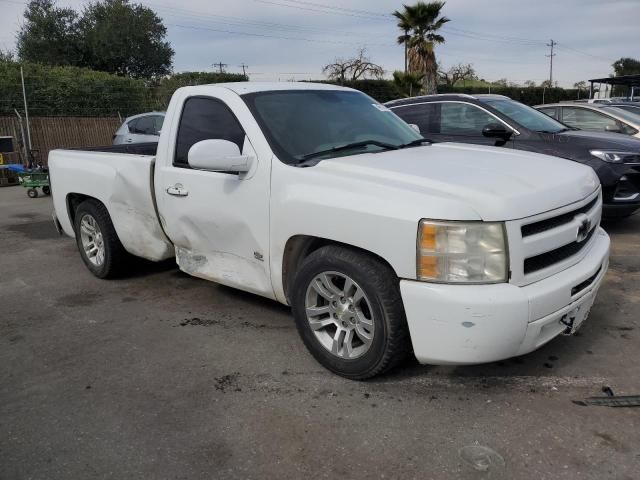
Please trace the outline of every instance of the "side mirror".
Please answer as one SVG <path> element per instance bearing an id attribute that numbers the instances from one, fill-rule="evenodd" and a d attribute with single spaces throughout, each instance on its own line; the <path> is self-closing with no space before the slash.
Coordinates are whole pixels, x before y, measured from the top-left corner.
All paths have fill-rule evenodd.
<path id="1" fill-rule="evenodd" d="M 195 169 L 218 172 L 222 172 L 244 174 L 249 171 L 253 163 L 254 157 L 240 154 L 240 148 L 234 143 L 226 140 L 214 139 L 208 139 L 196 143 L 189 149 L 187 157 L 189 165 Z"/>
<path id="2" fill-rule="evenodd" d="M 606 132 L 615 133 L 622 133 L 622 130 L 619 125 L 612 125 L 608 124 L 610 125 L 606 125 L 605 130 Z"/>
<path id="3" fill-rule="evenodd" d="M 499 123 L 492 123 L 485 126 L 482 130 L 482 135 L 489 138 L 497 138 L 506 142 L 506 141 L 510 139 L 513 133 L 511 130 L 509 130 L 503 125 Z"/>
<path id="4" fill-rule="evenodd" d="M 414 129 L 417 133 L 421 133 L 420 128 L 417 124 L 409 124 L 410 127 Z"/>

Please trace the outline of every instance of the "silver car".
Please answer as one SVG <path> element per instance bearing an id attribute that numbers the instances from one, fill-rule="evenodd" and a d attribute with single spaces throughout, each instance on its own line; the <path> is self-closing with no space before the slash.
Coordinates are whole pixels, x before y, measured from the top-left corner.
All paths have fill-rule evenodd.
<path id="1" fill-rule="evenodd" d="M 565 124 L 582 130 L 593 131 L 602 131 L 625 134 L 633 137 L 640 138 L 640 114 L 634 114 L 627 110 L 608 104 L 603 104 L 568 102 L 560 102 L 562 103 L 540 105 L 533 107 Z"/>
<path id="2" fill-rule="evenodd" d="M 149 112 L 136 115 L 126 118 L 124 122 L 114 135 L 113 140 L 113 145 L 139 143 L 158 142 L 160 133 L 165 117 L 165 112 Z"/>

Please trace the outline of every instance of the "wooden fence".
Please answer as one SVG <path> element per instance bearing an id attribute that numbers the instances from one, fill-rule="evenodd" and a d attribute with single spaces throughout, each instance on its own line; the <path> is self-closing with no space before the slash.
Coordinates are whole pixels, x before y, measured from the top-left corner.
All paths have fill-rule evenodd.
<path id="1" fill-rule="evenodd" d="M 31 117 L 30 124 L 32 149 L 39 151 L 36 157 L 44 166 L 50 150 L 58 148 L 111 145 L 113 135 L 122 122 L 116 117 L 99 118 L 79 117 Z M 20 152 L 20 157 L 23 164 L 27 163 L 23 157 L 21 125 L 17 117 L 0 117 L 0 136 L 13 136 L 16 140 L 13 147 Z M 26 137 L 26 124 L 23 117 L 22 126 Z"/>

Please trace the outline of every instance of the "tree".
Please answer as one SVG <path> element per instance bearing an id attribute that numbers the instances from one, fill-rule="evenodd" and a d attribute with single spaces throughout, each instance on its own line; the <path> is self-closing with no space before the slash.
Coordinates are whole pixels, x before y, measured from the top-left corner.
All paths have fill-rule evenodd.
<path id="1" fill-rule="evenodd" d="M 372 62 L 366 54 L 366 49 L 363 47 L 358 50 L 356 56 L 348 59 L 336 58 L 333 63 L 326 65 L 322 68 L 322 72 L 331 79 L 343 83 L 346 81 L 353 81 L 369 77 L 370 78 L 381 79 L 384 75 L 384 69 L 380 66 Z"/>
<path id="2" fill-rule="evenodd" d="M 441 80 L 448 86 L 455 86 L 456 83 L 461 80 L 471 80 L 476 78 L 476 74 L 474 69 L 471 64 L 464 64 L 460 63 L 450 68 L 446 71 L 442 71 L 438 72 Z"/>
<path id="3" fill-rule="evenodd" d="M 573 87 L 577 89 L 577 97 L 579 100 L 581 90 L 586 89 L 587 87 L 587 85 L 585 81 L 581 81 L 574 83 Z"/>
<path id="4" fill-rule="evenodd" d="M 615 76 L 629 75 L 636 74 L 640 74 L 640 60 L 635 59 L 627 57 L 623 57 L 618 60 L 612 64 L 615 74 Z"/>
<path id="5" fill-rule="evenodd" d="M 14 53 L 8 50 L 1 50 L 0 48 L 0 63 L 9 63 L 14 62 Z"/>
<path id="6" fill-rule="evenodd" d="M 77 65 L 81 55 L 79 51 L 77 32 L 78 15 L 72 8 L 58 8 L 54 0 L 31 0 L 26 7 L 24 14 L 24 23 L 17 34 L 17 53 L 20 60 L 29 62 L 53 65 Z"/>
<path id="7" fill-rule="evenodd" d="M 509 82 L 508 81 L 506 78 L 501 78 L 501 79 L 494 81 L 493 84 L 501 87 L 508 87 Z"/>
<path id="8" fill-rule="evenodd" d="M 423 74 L 423 92 L 429 94 L 437 92 L 437 63 L 435 53 L 435 45 L 444 43 L 445 39 L 436 32 L 450 20 L 444 16 L 440 16 L 440 12 L 445 5 L 445 1 L 436 1 L 428 3 L 418 1 L 414 6 L 403 5 L 404 10 L 392 12 L 398 20 L 397 26 L 403 33 L 397 40 L 399 44 L 403 44 L 407 46 L 408 72 Z"/>
<path id="9" fill-rule="evenodd" d="M 536 82 L 531 80 L 527 80 L 524 82 L 524 86 L 527 88 L 532 88 L 536 87 Z"/>
<path id="10" fill-rule="evenodd" d="M 640 60 L 628 57 L 624 57 L 611 64 L 614 70 L 615 76 L 640 74 Z M 612 86 L 612 95 L 629 95 L 630 91 L 630 87 L 620 86 Z"/>
<path id="11" fill-rule="evenodd" d="M 18 34 L 17 49 L 19 58 L 23 61 L 52 65 L 87 67 L 96 70 L 139 78 L 146 78 L 164 75 L 171 71 L 171 61 L 174 52 L 165 40 L 166 30 L 159 17 L 150 9 L 138 4 L 132 4 L 127 0 L 99 0 L 86 6 L 81 15 L 70 8 L 58 8 L 54 0 L 31 0 L 24 13 L 25 21 Z"/>
<path id="12" fill-rule="evenodd" d="M 79 24 L 79 34 L 81 39 L 83 54 L 83 66 L 102 71 L 139 78 L 145 78 L 164 75 L 170 73 L 174 51 L 165 40 L 166 28 L 159 17 L 150 9 L 139 4 L 132 4 L 127 0 L 101 0 L 86 6 Z"/>
<path id="13" fill-rule="evenodd" d="M 400 71 L 394 71 L 393 76 L 393 81 L 394 83 L 402 93 L 408 96 L 413 96 L 413 94 L 419 92 L 421 87 L 424 74 L 416 73 L 407 73 Z"/>

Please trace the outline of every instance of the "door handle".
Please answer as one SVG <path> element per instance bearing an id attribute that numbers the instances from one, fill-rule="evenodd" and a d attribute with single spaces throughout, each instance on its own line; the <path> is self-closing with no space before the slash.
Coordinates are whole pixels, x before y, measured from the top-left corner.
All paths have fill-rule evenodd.
<path id="1" fill-rule="evenodd" d="M 171 186 L 166 189 L 166 191 L 169 195 L 178 196 L 188 196 L 188 190 L 185 189 L 182 184 L 176 184 L 172 186 Z"/>

